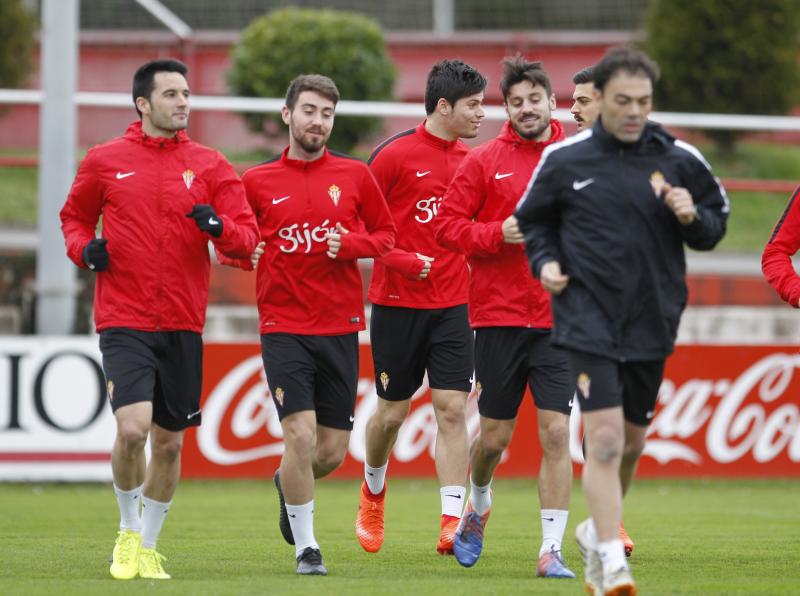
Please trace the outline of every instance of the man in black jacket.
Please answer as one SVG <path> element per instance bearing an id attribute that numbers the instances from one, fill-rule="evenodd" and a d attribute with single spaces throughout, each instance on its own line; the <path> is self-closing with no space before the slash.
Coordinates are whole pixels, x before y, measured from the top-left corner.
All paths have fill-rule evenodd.
<path id="1" fill-rule="evenodd" d="M 643 450 L 647 428 L 654 411 L 666 357 L 673 351 L 679 320 L 686 303 L 684 243 L 696 250 L 711 250 L 724 235 L 728 211 L 727 196 L 700 153 L 691 145 L 674 139 L 658 125 L 648 122 L 658 68 L 643 52 L 627 48 L 614 48 L 595 66 L 594 81 L 601 114 L 594 127 L 546 149 L 516 212 L 533 273 L 541 280 L 543 287 L 554 295 L 552 343 L 568 351 L 578 389 L 577 393 L 583 416 L 587 455 L 583 482 L 591 517 L 577 526 L 576 537 L 585 562 L 585 583 L 589 593 L 636 594 L 619 535 L 622 495 L 619 473 L 622 457 L 636 460 Z"/>

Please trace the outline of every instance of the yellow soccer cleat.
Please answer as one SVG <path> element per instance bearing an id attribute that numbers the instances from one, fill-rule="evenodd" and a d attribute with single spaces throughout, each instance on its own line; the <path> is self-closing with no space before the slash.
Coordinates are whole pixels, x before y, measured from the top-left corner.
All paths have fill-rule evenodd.
<path id="1" fill-rule="evenodd" d="M 131 579 L 136 577 L 139 572 L 139 554 L 141 542 L 141 533 L 128 530 L 119 530 L 112 555 L 110 570 L 111 575 L 116 579 Z"/>
<path id="2" fill-rule="evenodd" d="M 155 548 L 142 548 L 140 549 L 138 562 L 139 570 L 139 577 L 146 579 L 169 579 L 172 577 L 165 572 L 161 564 L 167 558 L 155 551 Z"/>

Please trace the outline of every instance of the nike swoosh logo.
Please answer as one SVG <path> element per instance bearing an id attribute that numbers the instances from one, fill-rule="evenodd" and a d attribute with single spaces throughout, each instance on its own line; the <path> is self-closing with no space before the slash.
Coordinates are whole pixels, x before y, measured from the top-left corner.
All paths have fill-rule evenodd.
<path id="1" fill-rule="evenodd" d="M 595 180 L 594 178 L 590 178 L 582 181 L 575 180 L 572 185 L 573 188 L 576 192 L 586 187 L 594 182 Z"/>
<path id="2" fill-rule="evenodd" d="M 513 175 L 513 172 L 510 173 L 500 174 L 498 171 L 495 175 L 495 179 L 499 180 Z"/>
<path id="3" fill-rule="evenodd" d="M 451 497 L 459 499 L 463 498 L 460 496 L 462 495 L 452 494 L 446 494 L 445 496 Z"/>
<path id="4" fill-rule="evenodd" d="M 430 173 L 431 173 L 431 171 L 427 171 L 423 172 L 417 171 L 416 174 L 417 177 L 420 178 Z"/>
<path id="5" fill-rule="evenodd" d="M 554 521 L 554 518 L 550 517 L 551 518 L 546 517 L 542 517 L 542 520 L 552 522 Z"/>
<path id="6" fill-rule="evenodd" d="M 285 196 L 280 198 L 273 198 L 272 200 L 272 204 L 275 205 L 276 205 L 290 198 L 290 195 Z"/>
<path id="7" fill-rule="evenodd" d="M 201 413 L 201 409 L 197 411 L 187 415 L 187 420 L 189 420 L 198 415 Z"/>
<path id="8" fill-rule="evenodd" d="M 354 422 L 355 419 L 354 416 L 350 416 L 349 418 L 350 422 Z"/>
<path id="9" fill-rule="evenodd" d="M 214 219 L 213 217 L 210 217 L 208 221 L 209 225 L 215 225 L 219 224 L 219 221 Z"/>
<path id="10" fill-rule="evenodd" d="M 135 174 L 135 172 L 126 172 L 128 173 L 117 172 L 116 175 L 116 179 L 120 180 L 126 178 Z"/>

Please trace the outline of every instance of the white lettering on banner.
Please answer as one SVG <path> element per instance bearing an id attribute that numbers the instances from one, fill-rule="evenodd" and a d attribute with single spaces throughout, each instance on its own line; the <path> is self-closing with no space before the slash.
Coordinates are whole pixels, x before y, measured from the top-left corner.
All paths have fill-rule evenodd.
<path id="1" fill-rule="evenodd" d="M 417 221 L 424 224 L 430 222 L 438 212 L 438 207 L 442 201 L 442 197 L 437 197 L 433 196 L 428 199 L 423 199 L 417 202 L 416 205 L 417 209 L 422 212 L 422 217 L 418 214 L 414 217 Z"/>
<path id="2" fill-rule="evenodd" d="M 726 463 L 736 461 L 752 449 L 755 461 L 764 462 L 772 460 L 791 441 L 795 444 L 798 440 L 798 405 L 790 404 L 776 410 L 767 419 L 764 407 L 756 403 L 741 407 L 743 402 L 754 387 L 758 386 L 757 394 L 761 402 L 770 403 L 781 397 L 791 382 L 796 368 L 800 367 L 800 355 L 778 353 L 764 358 L 753 365 L 731 384 L 731 388 L 716 408 L 707 432 L 706 446 L 710 456 L 718 462 Z M 800 461 L 800 455 L 794 450 L 789 450 L 789 458 L 794 462 Z M 772 438 L 779 429 L 781 437 L 773 445 Z M 787 418 L 785 426 L 781 426 L 781 417 Z M 739 440 L 738 446 L 732 443 Z"/>
<path id="3" fill-rule="evenodd" d="M 708 456 L 715 462 L 725 464 L 738 461 L 750 451 L 755 462 L 765 463 L 773 460 L 786 450 L 789 460 L 800 463 L 800 407 L 795 403 L 782 404 L 768 415 L 763 404 L 773 402 L 785 396 L 794 376 L 795 369 L 800 368 L 800 354 L 775 353 L 763 358 L 752 365 L 733 381 L 726 379 L 690 379 L 677 388 L 672 380 L 664 379 L 659 391 L 660 407 L 648 430 L 648 438 L 643 455 L 651 457 L 663 465 L 673 460 L 682 460 L 698 465 L 702 464 L 703 456 L 683 441 L 692 437 L 706 426 L 705 445 Z M 574 461 L 582 462 L 581 433 L 576 399 L 570 426 L 570 452 Z M 754 391 L 759 403 L 743 404 Z M 714 406 L 711 399 L 720 401 Z"/>
<path id="4" fill-rule="evenodd" d="M 336 231 L 335 226 L 330 226 L 330 221 L 326 219 L 319 225 L 310 230 L 310 224 L 306 222 L 302 224 L 302 229 L 298 223 L 282 228 L 278 231 L 278 235 L 281 239 L 286 240 L 288 244 L 279 246 L 280 250 L 286 253 L 295 253 L 299 247 L 305 245 L 304 253 L 309 253 L 314 242 L 322 244 L 327 242 L 325 235 L 328 232 L 332 233 Z"/>

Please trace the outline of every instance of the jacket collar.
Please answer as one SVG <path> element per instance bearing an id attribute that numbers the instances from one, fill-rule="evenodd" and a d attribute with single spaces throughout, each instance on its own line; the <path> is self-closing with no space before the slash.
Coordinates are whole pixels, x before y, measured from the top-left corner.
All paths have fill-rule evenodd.
<path id="1" fill-rule="evenodd" d="M 143 131 L 141 121 L 135 121 L 129 125 L 125 133 L 124 137 L 137 143 L 147 147 L 162 148 L 172 148 L 189 141 L 189 138 L 185 130 L 179 130 L 174 137 L 156 137 L 148 135 Z"/>
<path id="2" fill-rule="evenodd" d="M 605 147 L 631 153 L 647 153 L 662 150 L 674 143 L 675 138 L 671 135 L 659 124 L 648 120 L 640 137 L 635 143 L 624 143 L 605 130 L 601 122 L 599 116 L 592 129 L 592 136 Z"/>
<path id="3" fill-rule="evenodd" d="M 451 141 L 438 137 L 430 133 L 425 127 L 427 119 L 417 126 L 416 130 L 417 132 L 425 142 L 438 148 L 451 149 L 459 143 L 459 138 Z"/>
<path id="4" fill-rule="evenodd" d="M 553 118 L 550 125 L 551 131 L 551 135 L 549 139 L 545 141 L 539 141 L 532 139 L 525 139 L 518 134 L 512 126 L 509 120 L 504 123 L 500 132 L 497 137 L 499 140 L 517 145 L 532 147 L 540 150 L 548 145 L 561 141 L 565 138 L 565 134 L 563 126 L 557 119 Z"/>
<path id="5" fill-rule="evenodd" d="M 321 157 L 313 161 L 299 160 L 288 157 L 289 146 L 288 146 L 281 152 L 281 163 L 286 166 L 297 169 L 305 170 L 310 169 L 314 169 L 321 167 L 329 161 L 330 155 L 328 148 L 326 146 Z"/>

